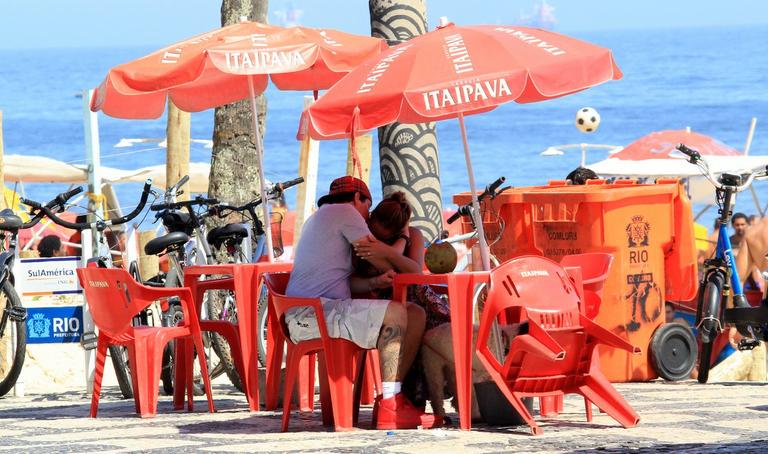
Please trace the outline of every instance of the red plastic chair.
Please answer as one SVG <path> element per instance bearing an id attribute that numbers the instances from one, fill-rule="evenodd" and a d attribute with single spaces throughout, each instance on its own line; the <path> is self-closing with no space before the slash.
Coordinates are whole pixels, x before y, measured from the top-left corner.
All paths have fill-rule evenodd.
<path id="1" fill-rule="evenodd" d="M 640 421 L 638 416 L 601 373 L 596 363 L 595 346 L 600 343 L 627 350 L 639 354 L 640 350 L 618 336 L 596 324 L 579 311 L 579 295 L 563 268 L 554 261 L 538 256 L 524 256 L 508 261 L 491 271 L 491 286 L 481 320 L 476 349 L 480 359 L 501 390 L 536 435 L 543 433 L 521 400 L 522 397 L 537 397 L 576 393 L 592 402 L 625 427 L 632 427 Z M 508 322 L 528 321 L 529 327 L 528 334 L 516 336 L 512 341 L 502 364 L 495 357 L 487 346 L 493 321 L 502 312 L 506 313 Z"/>
<path id="2" fill-rule="evenodd" d="M 583 312 L 588 318 L 593 319 L 599 313 L 599 309 L 602 301 L 602 292 L 605 281 L 608 277 L 613 260 L 613 255 L 606 253 L 584 253 L 564 256 L 560 261 L 560 265 L 564 267 L 581 267 L 582 282 L 584 291 L 583 300 Z"/>
<path id="3" fill-rule="evenodd" d="M 204 352 L 202 339 L 197 315 L 193 307 L 191 292 L 186 288 L 156 288 L 144 286 L 136 282 L 128 272 L 122 269 L 111 269 L 90 267 L 76 270 L 93 320 L 99 331 L 93 392 L 90 415 L 96 418 L 107 351 L 110 345 L 122 345 L 128 348 L 130 366 L 136 410 L 142 417 L 151 417 L 156 414 L 163 349 L 169 340 L 175 339 L 177 364 L 174 380 L 174 410 L 183 408 L 184 393 L 187 392 L 189 412 L 193 410 L 193 357 L 194 347 L 199 352 Z M 132 319 L 156 300 L 169 298 L 179 296 L 184 318 L 181 325 L 173 327 L 133 327 Z M 215 412 L 211 395 L 211 388 L 204 355 L 198 355 L 208 401 L 209 412 Z"/>
<path id="4" fill-rule="evenodd" d="M 560 264 L 563 268 L 572 267 L 577 267 L 581 270 L 582 296 L 581 310 L 590 320 L 597 316 L 602 300 L 602 292 L 605 281 L 608 277 L 613 260 L 613 255 L 606 253 L 585 253 L 565 256 L 560 260 Z M 563 411 L 564 404 L 562 395 L 540 398 L 539 412 L 541 416 L 556 416 Z M 590 423 L 593 418 L 592 409 L 589 400 L 585 398 L 586 418 Z"/>
<path id="5" fill-rule="evenodd" d="M 287 344 L 285 379 L 283 394 L 283 416 L 281 430 L 287 431 L 291 409 L 290 404 L 295 382 L 301 368 L 301 359 L 307 355 L 313 368 L 315 355 L 320 357 L 321 406 L 324 424 L 333 424 L 336 431 L 352 430 L 359 406 L 359 391 L 355 397 L 356 375 L 361 380 L 365 369 L 363 353 L 369 352 L 348 340 L 329 338 L 320 298 L 307 298 L 287 297 L 284 293 L 291 273 L 271 273 L 266 275 L 266 283 L 269 293 L 269 301 L 270 307 L 279 321 L 280 328 Z M 284 312 L 297 307 L 311 307 L 317 319 L 321 338 L 294 343 L 290 339 L 288 329 L 284 321 Z M 378 362 L 370 361 L 373 367 L 378 371 Z M 374 408 L 374 425 L 376 410 Z M 378 372 L 373 375 L 381 376 Z"/>

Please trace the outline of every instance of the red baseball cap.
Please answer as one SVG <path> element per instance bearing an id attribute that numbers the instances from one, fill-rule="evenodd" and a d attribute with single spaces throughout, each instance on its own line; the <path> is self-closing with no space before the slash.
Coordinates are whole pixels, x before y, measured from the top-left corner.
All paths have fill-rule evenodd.
<path id="1" fill-rule="evenodd" d="M 318 207 L 331 201 L 335 197 L 340 195 L 358 192 L 370 200 L 372 200 L 369 190 L 365 182 L 357 178 L 350 176 L 343 176 L 332 181 L 328 194 L 320 198 L 317 203 Z"/>

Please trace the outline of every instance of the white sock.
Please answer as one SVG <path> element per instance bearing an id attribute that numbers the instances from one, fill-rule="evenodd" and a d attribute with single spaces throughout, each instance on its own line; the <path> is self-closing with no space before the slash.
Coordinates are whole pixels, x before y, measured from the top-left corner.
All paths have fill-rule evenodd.
<path id="1" fill-rule="evenodd" d="M 382 398 L 387 399 L 393 397 L 397 394 L 401 392 L 401 382 L 382 382 Z"/>

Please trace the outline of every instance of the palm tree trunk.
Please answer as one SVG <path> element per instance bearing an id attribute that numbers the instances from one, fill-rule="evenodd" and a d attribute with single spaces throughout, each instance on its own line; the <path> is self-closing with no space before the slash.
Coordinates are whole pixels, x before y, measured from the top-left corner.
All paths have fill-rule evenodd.
<path id="1" fill-rule="evenodd" d="M 411 225 L 420 229 L 428 241 L 435 238 L 442 229 L 442 213 L 441 192 L 435 122 L 420 124 L 410 124 L 394 123 L 378 129 L 379 153 L 382 185 L 384 197 L 396 191 L 404 191 L 414 211 Z M 386 39 L 391 46 L 425 33 L 428 29 L 426 14 L 426 0 L 369 0 L 369 7 L 371 26 L 371 35 Z"/>
<path id="2" fill-rule="evenodd" d="M 215 110 L 212 159 L 209 184 L 209 195 L 232 204 L 242 204 L 255 198 L 259 187 L 256 149 L 253 131 L 252 113 L 249 100 L 245 100 L 220 107 Z M 221 10 L 221 25 L 226 26 L 239 22 L 242 15 L 253 21 L 266 22 L 268 0 L 223 0 Z M 262 95 L 257 98 L 259 123 L 262 136 L 265 130 L 266 108 L 266 98 Z"/>

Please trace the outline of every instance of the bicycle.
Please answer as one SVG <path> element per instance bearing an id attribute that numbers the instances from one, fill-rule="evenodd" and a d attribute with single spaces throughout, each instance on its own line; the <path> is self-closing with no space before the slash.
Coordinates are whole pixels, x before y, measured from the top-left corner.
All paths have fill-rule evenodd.
<path id="1" fill-rule="evenodd" d="M 161 273 L 145 281 L 137 271 L 133 277 L 146 285 L 164 287 L 177 287 L 183 284 L 183 270 L 188 264 L 200 262 L 202 256 L 202 263 L 213 263 L 213 257 L 210 247 L 206 241 L 205 227 L 196 211 L 196 207 L 218 204 L 218 200 L 199 196 L 191 200 L 177 202 L 176 197 L 182 193 L 181 188 L 190 179 L 186 174 L 175 184 L 167 188 L 163 196 L 163 202 L 151 205 L 150 210 L 157 212 L 155 220 L 161 220 L 168 233 L 148 242 L 143 249 L 147 255 L 169 255 L 169 268 L 166 274 Z M 167 306 L 155 307 L 152 313 L 160 314 L 159 319 L 148 316 L 141 317 L 136 323 L 142 325 L 177 326 L 183 319 L 180 305 L 169 299 Z M 174 345 L 172 340 L 165 346 L 162 359 L 161 380 L 164 392 L 169 395 L 173 393 Z M 209 362 L 209 375 L 212 379 L 224 372 L 220 364 L 210 364 L 213 357 L 209 352 L 205 355 Z M 211 344 L 208 333 L 204 333 L 204 343 L 206 348 L 210 348 Z M 196 387 L 195 394 L 201 394 L 203 389 Z M 238 383 L 233 382 L 237 388 Z"/>
<path id="2" fill-rule="evenodd" d="M 5 302 L 0 304 L 2 311 L 0 315 L 0 398 L 8 393 L 14 386 L 21 372 L 26 354 L 26 340 L 27 329 L 26 325 L 27 313 L 14 286 L 15 282 L 13 271 L 16 256 L 17 238 L 19 230 L 31 228 L 38 224 L 44 216 L 43 212 L 36 214 L 26 223 L 9 208 L 0 211 L 0 243 L 5 246 L 7 241 L 7 245 L 0 255 L 0 293 Z M 58 195 L 45 205 L 48 209 L 55 210 L 63 209 L 67 201 L 81 192 L 82 188 L 77 188 Z M 10 334 L 5 337 L 7 328 Z M 7 342 L 10 341 L 10 352 Z"/>
<path id="3" fill-rule="evenodd" d="M 36 218 L 45 216 L 58 225 L 81 232 L 90 229 L 95 229 L 98 234 L 98 255 L 88 261 L 88 266 L 112 267 L 112 254 L 103 232 L 110 227 L 127 223 L 138 216 L 143 210 L 151 193 L 151 180 L 147 180 L 144 185 L 139 203 L 129 214 L 113 219 L 100 219 L 90 222 L 70 222 L 58 217 L 55 210 L 48 205 L 44 206 L 37 202 L 23 198 L 19 199 L 23 203 L 31 207 L 31 213 Z M 133 388 L 130 376 L 127 349 L 117 346 L 110 346 L 110 355 L 121 392 L 125 399 L 133 398 Z M 94 344 L 91 348 L 95 348 L 95 333 L 83 333 L 81 342 L 84 347 Z M 75 194 L 81 192 L 83 188 L 79 187 L 63 195 Z M 63 206 L 63 202 L 59 205 Z"/>
<path id="4" fill-rule="evenodd" d="M 157 211 L 169 233 L 147 244 L 145 252 L 152 255 L 168 253 L 171 263 L 165 282 L 183 282 L 183 268 L 189 263 L 190 254 L 201 248 L 205 257 L 205 263 L 213 264 L 213 249 L 223 249 L 231 263 L 246 263 L 258 260 L 265 255 L 266 237 L 263 226 L 256 214 L 256 209 L 263 202 L 261 197 L 239 207 L 219 203 L 217 199 L 198 197 L 190 201 L 172 202 L 173 193 L 186 181 L 186 177 L 167 191 L 164 203 L 152 205 L 151 210 Z M 212 379 L 225 372 L 236 389 L 243 391 L 242 382 L 235 368 L 228 343 L 216 333 L 211 333 L 209 342 L 220 361 L 217 365 L 208 368 Z M 202 305 L 201 316 L 209 319 L 222 320 L 237 324 L 237 313 L 233 295 L 227 292 L 222 298 L 205 298 Z M 257 240 L 252 255 L 245 252 L 248 248 L 243 245 L 244 240 L 249 237 L 248 230 L 240 223 L 232 223 L 206 231 L 204 218 L 214 216 L 224 218 L 235 212 L 248 214 L 251 227 L 250 238 Z M 263 330 L 259 330 L 259 360 L 265 363 L 266 348 L 263 340 L 265 336 L 266 306 L 265 297 L 259 301 L 259 320 L 264 319 Z M 164 356 L 163 381 L 165 392 L 172 392 L 172 378 L 173 359 L 170 352 Z M 279 198 L 285 189 L 303 182 L 303 177 L 273 185 L 268 194 L 269 200 Z M 171 305 L 169 317 L 163 317 L 172 324 L 180 322 Z M 282 254 L 282 242 L 278 239 L 273 246 L 277 257 Z M 198 247 L 188 248 L 190 237 L 194 233 Z M 193 207 L 208 206 L 206 213 L 197 213 Z M 212 356 L 208 354 L 209 361 Z"/>
<path id="5" fill-rule="evenodd" d="M 738 344 L 739 350 L 750 350 L 759 345 L 758 335 L 768 333 L 764 326 L 768 321 L 768 314 L 765 307 L 752 308 L 747 301 L 736 266 L 731 243 L 727 230 L 732 214 L 732 205 L 735 194 L 744 190 L 750 186 L 754 179 L 768 176 L 768 167 L 765 171 L 749 174 L 744 182 L 743 175 L 723 173 L 717 178 L 712 174 L 699 152 L 679 143 L 676 149 L 687 156 L 690 163 L 698 166 L 704 176 L 715 186 L 716 200 L 720 222 L 714 258 L 705 260 L 703 276 L 699 284 L 696 319 L 696 326 L 701 344 L 699 358 L 698 381 L 706 384 L 711 366 L 712 348 L 715 341 L 727 323 L 735 324 L 741 334 L 745 336 Z M 731 297 L 733 308 L 726 308 Z"/>
<path id="6" fill-rule="evenodd" d="M 235 238 L 227 237 L 227 226 L 218 228 L 223 229 L 219 235 L 217 228 L 209 232 L 209 241 L 218 248 L 225 247 L 230 257 L 234 257 L 236 262 L 249 262 L 253 263 L 264 259 L 266 252 L 266 234 L 263 224 L 255 212 L 263 200 L 261 196 L 250 202 L 239 207 L 223 204 L 218 205 L 209 209 L 209 214 L 224 218 L 235 212 L 240 213 L 251 226 L 251 239 L 257 241 L 250 258 L 242 250 L 241 243 Z M 257 309 L 257 351 L 258 361 L 262 366 L 266 366 L 267 336 L 267 301 L 266 288 L 262 288 L 262 293 L 259 297 Z M 222 304 L 208 304 L 208 319 L 227 320 L 236 323 L 236 307 L 231 296 L 222 300 L 218 299 Z M 273 219 L 269 220 L 273 236 L 273 250 L 275 258 L 280 257 L 284 253 L 281 237 L 281 229 L 282 215 L 273 211 Z M 267 192 L 267 200 L 279 199 L 286 189 L 304 182 L 303 177 L 294 179 L 272 185 Z M 235 374 L 237 373 L 232 362 L 228 344 L 219 335 L 213 334 L 214 348 L 219 356 L 229 358 L 227 362 L 230 366 L 227 370 Z"/>

